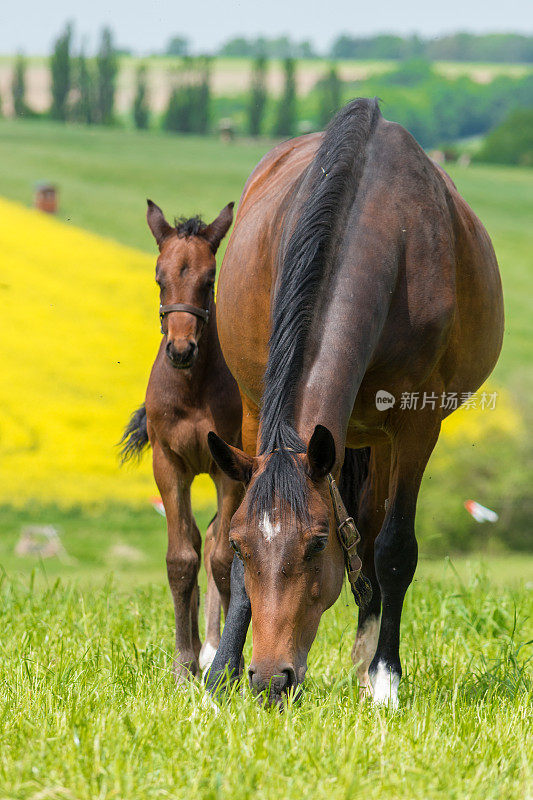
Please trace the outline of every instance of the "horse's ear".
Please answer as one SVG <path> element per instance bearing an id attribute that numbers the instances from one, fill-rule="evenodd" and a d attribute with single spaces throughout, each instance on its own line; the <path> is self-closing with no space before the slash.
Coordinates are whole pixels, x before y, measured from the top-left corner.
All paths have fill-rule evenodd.
<path id="1" fill-rule="evenodd" d="M 312 480 L 317 481 L 323 479 L 331 470 L 335 462 L 336 452 L 334 439 L 329 429 L 321 425 L 317 425 L 310 440 L 307 451 L 307 458 L 310 470 L 310 475 Z"/>
<path id="2" fill-rule="evenodd" d="M 174 230 L 166 220 L 160 207 L 159 207 L 149 199 L 147 201 L 147 220 L 148 224 L 157 244 L 160 249 L 163 242 Z"/>
<path id="3" fill-rule="evenodd" d="M 214 460 L 220 468 L 226 475 L 234 480 L 248 484 L 252 474 L 253 462 L 253 458 L 249 456 L 239 449 L 224 442 L 213 430 L 208 433 L 208 445 L 212 456 Z"/>
<path id="4" fill-rule="evenodd" d="M 213 253 L 216 253 L 220 243 L 231 226 L 233 219 L 233 212 L 234 202 L 231 202 L 221 211 L 217 218 L 202 231 L 202 235 L 209 243 Z"/>

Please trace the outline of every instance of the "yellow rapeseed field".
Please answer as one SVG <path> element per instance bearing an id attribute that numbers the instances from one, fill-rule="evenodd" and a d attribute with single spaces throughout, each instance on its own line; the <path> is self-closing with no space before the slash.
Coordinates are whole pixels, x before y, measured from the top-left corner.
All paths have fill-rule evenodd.
<path id="1" fill-rule="evenodd" d="M 0 502 L 20 505 L 32 500 L 69 505 L 76 503 L 123 502 L 147 503 L 156 490 L 148 455 L 139 467 L 118 468 L 116 443 L 132 409 L 143 401 L 147 380 L 160 338 L 157 313 L 158 297 L 154 280 L 155 257 L 80 230 L 34 210 L 0 199 L 0 243 L 2 315 L 0 338 L 2 358 L 0 392 Z M 201 503 L 209 502 L 214 495 L 207 476 L 196 485 L 195 500 Z"/>
<path id="2" fill-rule="evenodd" d="M 0 503 L 21 505 L 33 500 L 63 505 L 117 502 L 145 504 L 156 491 L 148 455 L 138 467 L 119 468 L 115 444 L 131 411 L 143 400 L 149 372 L 159 341 L 157 309 L 158 297 L 153 277 L 155 257 L 73 227 L 40 213 L 0 198 L 0 231 L 2 319 L 0 338 L 2 355 L 2 380 L 0 386 Z M 477 441 L 494 430 L 517 437 L 522 423 L 506 395 L 499 391 L 495 410 L 461 409 L 444 422 L 443 433 L 445 438 Z M 194 501 L 198 506 L 213 502 L 214 492 L 208 477 L 201 477 L 195 484 Z M 440 468 L 438 447 L 434 463 L 436 471 Z"/>

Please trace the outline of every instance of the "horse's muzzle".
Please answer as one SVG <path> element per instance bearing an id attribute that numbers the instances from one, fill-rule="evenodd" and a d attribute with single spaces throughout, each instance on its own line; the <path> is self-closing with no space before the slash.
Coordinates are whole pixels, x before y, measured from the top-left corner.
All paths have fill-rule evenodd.
<path id="1" fill-rule="evenodd" d="M 179 369 L 190 369 L 193 365 L 196 359 L 198 351 L 198 345 L 193 341 L 187 342 L 184 347 L 177 347 L 172 341 L 168 341 L 167 343 L 165 352 L 173 367 Z"/>
<path id="2" fill-rule="evenodd" d="M 261 698 L 264 705 L 281 705 L 286 697 L 290 694 L 296 694 L 300 683 L 293 667 L 289 665 L 285 665 L 280 668 L 273 674 L 270 670 L 264 673 L 252 663 L 248 671 L 249 683 L 253 693 Z"/>

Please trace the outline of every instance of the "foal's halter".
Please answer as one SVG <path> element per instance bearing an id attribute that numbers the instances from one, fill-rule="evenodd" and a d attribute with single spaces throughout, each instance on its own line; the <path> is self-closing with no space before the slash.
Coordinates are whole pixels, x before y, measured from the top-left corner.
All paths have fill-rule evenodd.
<path id="1" fill-rule="evenodd" d="M 332 475 L 328 473 L 327 478 L 336 522 L 338 538 L 344 555 L 345 566 L 349 583 L 357 605 L 365 606 L 369 603 L 372 596 L 371 584 L 361 572 L 363 563 L 357 553 L 357 545 L 361 538 L 353 518 L 349 516 L 343 502 L 337 485 Z"/>
<path id="2" fill-rule="evenodd" d="M 198 317 L 207 323 L 209 319 L 209 310 L 200 308 L 186 303 L 174 303 L 176 304 L 160 305 L 159 310 L 159 315 L 161 327 L 161 333 L 164 333 L 163 328 L 163 319 L 168 313 L 175 312 L 184 312 L 192 314 Z"/>

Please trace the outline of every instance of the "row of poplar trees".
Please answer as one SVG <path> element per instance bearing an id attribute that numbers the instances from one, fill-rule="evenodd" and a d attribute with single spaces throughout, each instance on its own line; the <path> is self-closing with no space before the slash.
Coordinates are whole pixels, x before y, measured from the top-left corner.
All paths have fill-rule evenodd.
<path id="1" fill-rule="evenodd" d="M 118 59 L 113 43 L 112 32 L 107 28 L 103 29 L 97 54 L 94 60 L 88 60 L 83 48 L 76 56 L 72 51 L 73 28 L 69 24 L 56 41 L 50 60 L 52 102 L 49 115 L 54 119 L 60 121 L 72 120 L 89 124 L 110 124 L 113 120 L 114 103 L 118 68 Z"/>
<path id="2" fill-rule="evenodd" d="M 290 136 L 296 134 L 297 122 L 296 61 L 289 57 L 283 60 L 284 80 L 284 88 L 275 110 L 273 127 L 271 133 L 276 136 Z M 268 61 L 263 55 L 255 58 L 252 67 L 251 86 L 248 109 L 248 131 L 251 136 L 258 136 L 265 132 L 265 114 L 268 101 L 267 80 Z M 324 128 L 342 104 L 342 82 L 334 66 L 330 66 L 324 76 L 318 81 L 316 86 L 318 103 L 318 123 L 320 128 Z"/>
<path id="3" fill-rule="evenodd" d="M 119 65 L 111 31 L 107 28 L 103 29 L 96 59 L 87 59 L 83 46 L 77 54 L 73 53 L 73 28 L 69 23 L 56 41 L 50 60 L 52 106 L 49 111 L 51 118 L 60 121 L 74 121 L 87 124 L 111 124 L 114 118 L 114 102 Z M 209 132 L 211 97 L 210 83 L 212 59 L 208 57 L 185 57 L 161 120 L 162 128 L 168 131 L 202 134 Z M 283 60 L 284 84 L 282 94 L 268 115 L 270 119 L 267 130 L 266 119 L 269 100 L 267 85 L 268 61 L 265 56 L 257 56 L 252 63 L 251 82 L 247 105 L 247 133 L 254 137 L 264 134 L 279 136 L 291 136 L 297 132 L 296 62 L 292 57 Z M 317 85 L 319 103 L 318 122 L 323 128 L 341 104 L 341 82 L 333 65 Z M 139 130 L 150 126 L 150 107 L 146 65 L 140 65 L 137 70 L 135 96 L 132 110 L 133 122 Z M 12 85 L 14 111 L 16 116 L 31 116 L 32 112 L 25 103 L 25 61 L 20 55 L 15 62 Z"/>

